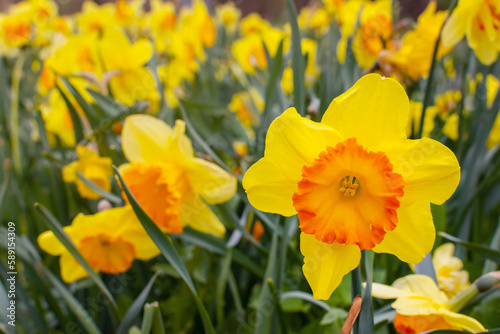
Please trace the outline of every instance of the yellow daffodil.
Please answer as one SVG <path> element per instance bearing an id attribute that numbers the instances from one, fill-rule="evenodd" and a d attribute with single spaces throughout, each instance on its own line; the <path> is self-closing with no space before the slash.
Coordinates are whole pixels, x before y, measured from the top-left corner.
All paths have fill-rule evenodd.
<path id="1" fill-rule="evenodd" d="M 494 63 L 498 57 L 500 49 L 500 2 L 493 0 L 460 0 L 443 29 L 442 37 L 444 46 L 451 47 L 457 44 L 466 34 L 469 46 L 473 49 L 478 59 L 485 65 L 490 65 Z"/>
<path id="2" fill-rule="evenodd" d="M 319 35 L 327 33 L 331 22 L 331 15 L 325 8 L 321 7 L 313 7 L 307 6 L 302 8 L 298 17 L 298 23 L 300 28 L 304 30 L 313 30 Z"/>
<path id="3" fill-rule="evenodd" d="M 206 6 L 204 2 L 200 0 L 194 0 L 192 6 L 183 8 L 180 15 L 181 29 L 186 30 L 190 36 L 196 36 L 195 41 L 201 41 L 202 45 L 206 47 L 210 47 L 214 44 L 216 37 L 215 25 L 213 19 L 209 14 Z"/>
<path id="4" fill-rule="evenodd" d="M 49 96 L 48 102 L 42 103 L 40 107 L 48 137 L 50 146 L 54 146 L 56 136 L 64 146 L 75 146 L 75 135 L 72 120 L 67 105 L 58 90 L 52 90 Z"/>
<path id="5" fill-rule="evenodd" d="M 238 156 L 243 157 L 247 156 L 248 154 L 248 146 L 246 142 L 237 140 L 233 142 L 233 148 L 238 155 Z"/>
<path id="6" fill-rule="evenodd" d="M 271 25 L 258 14 L 256 13 L 251 13 L 241 20 L 241 31 L 244 36 L 247 36 L 252 34 L 256 34 L 261 35 L 269 29 L 271 28 Z"/>
<path id="7" fill-rule="evenodd" d="M 435 233 L 429 202 L 440 204 L 451 196 L 459 182 L 460 170 L 456 157 L 447 147 L 431 139 L 408 140 L 405 129 L 408 118 L 409 102 L 403 87 L 393 79 L 383 78 L 376 74 L 370 74 L 361 78 L 353 87 L 332 101 L 320 124 L 301 117 L 292 107 L 271 123 L 267 136 L 264 156 L 247 171 L 242 182 L 251 204 L 259 210 L 290 216 L 298 214 L 301 232 L 301 251 L 305 258 L 303 271 L 312 289 L 314 298 L 328 299 L 343 277 L 359 264 L 361 249 L 372 249 L 376 252 L 395 254 L 401 261 L 418 264 L 433 247 Z"/>
<path id="8" fill-rule="evenodd" d="M 289 66 L 284 69 L 281 81 L 281 85 L 285 94 L 290 95 L 293 91 L 294 87 L 293 82 L 293 69 Z"/>
<path id="9" fill-rule="evenodd" d="M 453 256 L 455 248 L 453 243 L 446 243 L 437 248 L 434 252 L 433 257 L 433 262 L 439 287 L 447 296 L 449 299 L 465 289 L 470 285 L 469 280 L 469 275 L 467 271 L 463 270 L 463 262 L 457 257 Z"/>
<path id="10" fill-rule="evenodd" d="M 109 80 L 109 84 L 114 97 L 119 101 L 126 105 L 132 105 L 138 100 L 148 101 L 151 105 L 150 108 L 154 110 L 159 100 L 159 94 L 156 87 L 156 83 L 151 73 L 145 66 L 146 62 L 151 58 L 153 50 L 152 44 L 148 40 L 142 39 L 132 44 L 128 39 L 119 29 L 108 29 L 104 33 L 102 38 L 99 43 L 101 55 L 104 67 L 107 72 L 114 71 L 119 72 Z"/>
<path id="11" fill-rule="evenodd" d="M 348 2 L 344 0 L 324 0 L 325 7 L 330 13 L 334 15 L 338 13 L 341 9 L 345 2 Z"/>
<path id="12" fill-rule="evenodd" d="M 216 15 L 217 21 L 221 23 L 225 28 L 227 32 L 232 33 L 236 31 L 241 15 L 241 10 L 235 6 L 233 2 L 228 2 L 223 4 L 216 7 Z"/>
<path id="13" fill-rule="evenodd" d="M 115 10 L 114 15 L 115 21 L 119 26 L 128 27 L 138 22 L 138 18 L 142 16 L 145 0 L 134 0 L 130 1 L 122 0 L 118 0 L 115 5 Z"/>
<path id="14" fill-rule="evenodd" d="M 457 141 L 459 136 L 459 116 L 457 113 L 453 113 L 446 118 L 445 123 L 442 130 L 445 135 L 450 139 L 454 141 Z"/>
<path id="15" fill-rule="evenodd" d="M 31 23 L 25 15 L 12 15 L 8 16 L 2 15 L 0 18 L 0 36 L 3 43 L 8 47 L 12 47 L 16 48 L 24 46 L 29 44 L 32 38 L 32 28 Z"/>
<path id="16" fill-rule="evenodd" d="M 396 311 L 396 316 L 393 322 L 396 329 L 399 333 L 409 334 L 420 333 L 437 329 L 444 329 L 465 330 L 469 332 L 476 333 L 484 332 L 485 328 L 476 320 L 470 317 L 457 313 L 452 310 L 452 304 L 446 295 L 439 289 L 434 281 L 430 277 L 422 275 L 409 275 L 395 281 L 392 286 L 388 286 L 381 284 L 373 283 L 373 290 L 372 294 L 374 297 L 388 299 L 396 299 L 392 306 Z"/>
<path id="17" fill-rule="evenodd" d="M 263 69 L 267 67 L 267 60 L 264 47 L 263 46 L 263 42 L 260 36 L 256 34 L 251 34 L 246 37 L 238 39 L 233 43 L 232 48 L 232 53 L 240 65 L 247 73 L 251 74 L 255 73 L 256 69 Z"/>
<path id="18" fill-rule="evenodd" d="M 99 154 L 86 146 L 77 145 L 76 149 L 78 160 L 64 167 L 62 171 L 63 179 L 66 182 L 75 183 L 78 191 L 82 197 L 90 199 L 96 199 L 100 198 L 100 195 L 91 189 L 78 177 L 77 172 L 81 173 L 88 179 L 92 181 L 103 190 L 110 191 L 111 187 L 110 178 L 113 174 L 112 165 L 112 160 L 107 157 L 99 157 Z"/>
<path id="19" fill-rule="evenodd" d="M 263 113 L 265 102 L 258 91 L 252 86 L 248 91 L 240 92 L 233 95 L 230 103 L 228 107 L 230 111 L 234 112 L 243 125 L 247 127 L 256 126 L 259 124 L 259 113 Z"/>
<path id="20" fill-rule="evenodd" d="M 380 52 L 385 48 L 390 46 L 392 31 L 392 5 L 390 0 L 379 0 L 377 1 L 364 3 L 361 8 L 360 25 L 355 34 L 352 43 L 353 52 L 357 62 L 363 68 L 369 68 L 374 64 L 378 57 Z M 338 51 L 344 53 L 338 55 L 339 59 L 342 63 L 345 61 L 345 48 L 349 35 L 342 35 L 342 39 L 339 43 Z M 352 11 L 348 11 L 349 14 L 355 14 Z"/>
<path id="21" fill-rule="evenodd" d="M 412 78 L 416 80 L 421 77 L 427 77 L 431 65 L 434 46 L 439 35 L 442 26 L 447 16 L 447 11 L 436 11 L 436 1 L 431 1 L 423 13 L 419 16 L 417 24 L 414 30 L 407 32 L 403 37 L 400 43 L 393 43 L 393 45 L 401 45 L 398 48 L 394 46 L 388 53 L 384 53 L 383 60 L 393 63 L 399 69 L 405 72 Z M 451 47 L 444 48 L 441 41 L 437 56 L 439 59 L 451 50 Z"/>
<path id="22" fill-rule="evenodd" d="M 116 274 L 128 271 L 134 259 L 146 261 L 158 255 L 160 252 L 141 225 L 130 206 L 118 208 L 114 208 L 92 215 L 86 215 L 80 214 L 76 216 L 71 225 L 64 228 L 82 255 L 96 272 L 101 271 L 108 274 Z M 38 243 L 41 249 L 54 256 L 59 256 L 61 276 L 66 283 L 70 283 L 88 276 L 85 270 L 59 241 L 50 230 L 41 234 L 38 238 Z"/>
<path id="23" fill-rule="evenodd" d="M 147 115 L 134 115 L 126 118 L 122 132 L 122 145 L 123 151 L 130 163 L 119 167 L 125 182 L 140 205 L 158 226 L 170 233 L 181 233 L 183 226 L 188 225 L 203 232 L 219 236 L 226 234 L 224 226 L 205 203 L 214 204 L 226 201 L 232 197 L 236 190 L 236 178 L 214 164 L 195 157 L 190 141 L 184 133 L 186 124 L 179 119 L 173 129 L 162 121 Z"/>
<path id="24" fill-rule="evenodd" d="M 89 0 L 84 1 L 82 6 L 82 10 L 77 16 L 77 20 L 79 29 L 85 34 L 89 33 L 93 33 L 102 34 L 106 29 L 111 27 L 115 25 L 114 14 L 115 11 L 114 4 L 110 3 L 99 5 Z"/>

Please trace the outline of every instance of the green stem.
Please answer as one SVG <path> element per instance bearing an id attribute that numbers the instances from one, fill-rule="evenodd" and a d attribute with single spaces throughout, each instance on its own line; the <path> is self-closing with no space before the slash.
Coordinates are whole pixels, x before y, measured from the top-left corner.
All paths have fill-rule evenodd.
<path id="1" fill-rule="evenodd" d="M 353 301 L 356 296 L 360 295 L 362 295 L 362 291 L 361 274 L 360 265 L 359 265 L 352 271 L 351 272 L 351 292 L 352 299 Z M 360 322 L 358 317 L 355 322 L 352 329 L 352 333 L 355 334 L 360 334 L 359 327 Z"/>
<path id="2" fill-rule="evenodd" d="M 12 88 L 11 92 L 10 115 L 10 128 L 12 151 L 13 164 L 15 172 L 18 176 L 21 175 L 22 170 L 21 159 L 20 147 L 19 128 L 19 100 L 20 84 L 23 73 L 23 68 L 25 56 L 21 51 L 15 63 L 12 76 Z"/>

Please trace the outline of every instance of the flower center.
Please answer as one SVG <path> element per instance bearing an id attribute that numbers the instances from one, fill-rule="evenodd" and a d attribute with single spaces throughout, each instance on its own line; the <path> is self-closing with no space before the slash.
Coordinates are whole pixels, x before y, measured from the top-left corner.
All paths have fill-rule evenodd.
<path id="1" fill-rule="evenodd" d="M 136 253 L 134 246 L 129 242 L 118 239 L 111 238 L 111 236 L 103 234 L 97 234 L 99 235 L 90 236 L 85 238 L 80 241 L 79 250 L 92 267 L 109 274 L 115 274 L 127 271 L 130 267 L 135 257 Z"/>
<path id="2" fill-rule="evenodd" d="M 298 183 L 298 190 L 293 196 L 293 204 L 298 213 L 301 231 L 305 233 L 315 235 L 316 239 L 329 244 L 335 242 L 345 244 L 356 244 L 362 249 L 370 249 L 382 241 L 386 232 L 394 229 L 398 221 L 396 211 L 400 205 L 398 197 L 403 196 L 404 181 L 401 175 L 393 172 L 393 167 L 388 158 L 383 152 L 369 152 L 362 146 L 358 144 L 355 138 L 351 138 L 337 144 L 335 148 L 327 147 L 314 162 L 303 167 L 302 178 Z"/>
<path id="3" fill-rule="evenodd" d="M 141 206 L 155 223 L 161 228 L 165 229 L 169 233 L 182 233 L 182 224 L 180 218 L 180 207 L 185 194 L 189 189 L 189 183 L 183 170 L 174 164 L 166 163 L 151 164 L 140 162 L 130 163 L 130 167 L 123 171 L 122 175 L 125 182 L 136 199 Z"/>
<path id="4" fill-rule="evenodd" d="M 343 193 L 344 197 L 352 197 L 356 194 L 356 190 L 359 186 L 359 183 L 357 179 L 356 181 L 356 177 L 352 177 L 348 175 L 341 180 L 341 185 L 339 189 L 339 192 Z"/>

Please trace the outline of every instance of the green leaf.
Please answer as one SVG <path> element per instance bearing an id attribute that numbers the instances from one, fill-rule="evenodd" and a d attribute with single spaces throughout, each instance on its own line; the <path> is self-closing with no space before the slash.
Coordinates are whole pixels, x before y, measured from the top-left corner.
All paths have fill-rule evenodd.
<path id="1" fill-rule="evenodd" d="M 359 327 L 360 333 L 373 334 L 374 332 L 374 320 L 373 316 L 372 295 L 371 293 L 372 289 L 373 274 L 374 252 L 370 251 L 364 251 L 363 256 L 365 268 L 366 280 L 365 290 L 364 291 L 361 308 L 359 316 Z"/>
<path id="2" fill-rule="evenodd" d="M 75 316 L 88 333 L 93 334 L 100 334 L 100 331 L 92 318 L 81 304 L 61 282 L 51 272 L 48 268 L 44 266 L 40 257 L 33 245 L 29 241 L 27 237 L 23 238 L 23 243 L 35 263 L 34 268 L 41 272 L 41 276 L 45 276 L 49 281 L 51 286 L 55 288 L 67 304 L 69 309 Z"/>
<path id="3" fill-rule="evenodd" d="M 79 172 L 77 172 L 77 177 L 88 187 L 92 190 L 99 194 L 102 198 L 109 200 L 109 201 L 118 205 L 122 205 L 124 203 L 123 202 L 122 198 L 110 192 L 106 191 L 101 188 L 91 180 L 85 177 L 86 176 Z"/>
<path id="4" fill-rule="evenodd" d="M 468 249 L 475 252 L 477 254 L 494 261 L 500 264 L 500 252 L 481 245 L 479 244 L 467 242 L 443 232 L 438 233 L 444 238 L 463 246 Z"/>
<path id="5" fill-rule="evenodd" d="M 329 312 L 332 308 L 327 304 L 323 301 L 314 299 L 314 297 L 309 293 L 308 293 L 301 291 L 289 291 L 281 294 L 281 300 L 292 298 L 302 299 L 320 307 Z"/>
<path id="6" fill-rule="evenodd" d="M 71 118 L 74 130 L 75 138 L 76 142 L 79 143 L 85 136 L 83 124 L 80 116 L 78 112 L 75 107 L 68 98 L 63 91 L 58 85 L 57 89 L 65 102 L 68 108 L 69 113 Z"/>
<path id="7" fill-rule="evenodd" d="M 321 320 L 320 325 L 325 325 L 335 323 L 340 324 L 341 329 L 344 322 L 347 317 L 348 312 L 343 309 L 337 308 L 333 308 L 325 314 Z"/>
<path id="8" fill-rule="evenodd" d="M 127 107 L 119 103 L 111 97 L 103 95 L 100 93 L 91 89 L 87 89 L 87 90 L 94 100 L 99 108 L 108 116 L 111 118 L 115 118 L 122 114 L 127 112 Z"/>
<path id="9" fill-rule="evenodd" d="M 87 272 L 90 277 L 108 300 L 110 306 L 109 308 L 113 321 L 118 321 L 118 308 L 111 294 L 100 277 L 87 262 L 71 239 L 64 230 L 60 223 L 57 220 L 41 203 L 35 203 L 34 206 L 42 215 L 45 219 L 47 225 L 57 238 L 76 260 Z"/>
<path id="10" fill-rule="evenodd" d="M 198 295 L 193 282 L 182 260 L 178 254 L 170 238 L 161 231 L 160 229 L 143 210 L 134 197 L 125 183 L 117 168 L 114 166 L 115 173 L 118 178 L 122 188 L 125 193 L 130 204 L 139 220 L 148 234 L 166 259 L 176 270 L 187 285 L 193 296 L 201 316 L 205 331 L 208 333 L 215 333 L 213 326 L 207 312 Z"/>
<path id="11" fill-rule="evenodd" d="M 297 11 L 292 0 L 286 0 L 289 16 L 292 33 L 292 64 L 294 88 L 294 105 L 300 115 L 305 115 L 305 61 L 302 53 L 300 32 L 297 19 Z"/>
<path id="12" fill-rule="evenodd" d="M 135 320 L 143 308 L 145 302 L 157 277 L 158 277 L 158 273 L 155 273 L 151 278 L 147 285 L 144 288 L 140 294 L 129 308 L 123 318 L 122 322 L 117 330 L 117 334 L 127 334 L 129 329 L 131 328 Z"/>
<path id="13" fill-rule="evenodd" d="M 65 77 L 61 76 L 60 77 L 60 78 L 63 83 L 75 99 L 76 101 L 82 109 L 85 114 L 85 115 L 90 116 L 88 115 L 95 116 L 95 111 L 92 107 L 81 95 L 74 87 Z"/>

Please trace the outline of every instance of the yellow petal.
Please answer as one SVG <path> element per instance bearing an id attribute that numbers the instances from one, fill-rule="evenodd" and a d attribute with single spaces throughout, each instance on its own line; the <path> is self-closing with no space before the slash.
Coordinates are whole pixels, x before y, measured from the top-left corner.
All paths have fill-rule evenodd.
<path id="1" fill-rule="evenodd" d="M 185 165 L 193 157 L 194 153 L 191 142 L 185 134 L 185 122 L 181 120 L 176 120 L 175 125 L 170 136 L 168 137 L 167 150 L 167 160 L 175 163 Z"/>
<path id="2" fill-rule="evenodd" d="M 61 276 L 64 282 L 70 283 L 88 276 L 88 274 L 85 270 L 76 260 L 69 252 L 61 254 L 59 261 L 60 265 Z"/>
<path id="3" fill-rule="evenodd" d="M 304 258 L 303 272 L 312 290 L 315 299 L 329 299 L 332 293 L 338 286 L 341 282 L 344 276 L 357 267 L 360 261 L 361 253 L 359 247 L 355 245 L 348 245 L 335 243 L 329 244 L 319 241 L 312 235 L 301 233 L 300 238 L 300 248 Z"/>
<path id="4" fill-rule="evenodd" d="M 442 35 L 443 47 L 448 47 L 456 45 L 465 35 L 467 28 L 471 22 L 475 14 L 479 8 L 478 3 L 480 6 L 481 1 L 470 1 L 466 2 L 462 1 L 451 14 L 448 20 L 443 28 Z"/>
<path id="5" fill-rule="evenodd" d="M 63 167 L 62 172 L 62 176 L 64 181 L 67 182 L 74 182 L 78 180 L 76 172 L 79 164 L 77 161 L 75 161 Z"/>
<path id="6" fill-rule="evenodd" d="M 419 201 L 410 206 L 401 207 L 397 210 L 398 220 L 396 228 L 392 231 L 387 232 L 382 242 L 372 249 L 378 253 L 389 253 L 395 255 L 402 261 L 415 264 L 421 262 L 425 255 L 431 251 L 434 244 L 435 236 L 435 230 L 430 209 L 430 203 L 423 201 Z"/>
<path id="7" fill-rule="evenodd" d="M 209 204 L 215 204 L 224 202 L 230 199 L 235 194 L 237 185 L 236 178 L 218 166 L 202 159 L 196 158 L 192 160 L 193 163 L 187 171 L 187 175 L 190 183 L 194 190 L 200 194 Z"/>
<path id="8" fill-rule="evenodd" d="M 467 33 L 467 37 L 469 46 L 473 49 L 478 59 L 485 65 L 490 65 L 494 63 L 497 59 L 499 50 L 497 45 L 493 41 L 488 38 L 487 33 L 480 28 L 477 20 L 474 20 L 469 26 Z"/>
<path id="9" fill-rule="evenodd" d="M 393 283 L 393 287 L 395 287 L 404 290 L 406 293 L 414 295 L 411 297 L 424 297 L 429 299 L 434 303 L 444 303 L 448 300 L 446 296 L 439 288 L 436 284 L 433 279 L 428 276 L 424 275 L 408 275 L 408 276 L 398 279 Z M 409 315 L 408 313 L 403 313 Z"/>
<path id="10" fill-rule="evenodd" d="M 330 126 L 339 131 L 344 138 L 356 137 L 359 144 L 373 151 L 378 151 L 381 143 L 388 142 L 401 141 L 407 137 L 405 130 L 409 112 L 409 102 L 406 92 L 398 82 L 390 78 L 384 78 L 377 74 L 368 74 L 360 79 L 346 92 L 333 100 L 325 113 L 321 122 Z"/>
<path id="11" fill-rule="evenodd" d="M 132 162 L 146 162 L 153 163 L 162 161 L 167 155 L 167 142 L 172 130 L 166 123 L 152 116 L 146 115 L 134 115 L 126 117 L 122 132 L 122 145 L 123 151 L 128 160 Z"/>
<path id="12" fill-rule="evenodd" d="M 141 39 L 133 44 L 131 49 L 131 53 L 128 55 L 130 60 L 128 65 L 131 67 L 137 67 L 144 66 L 148 61 L 151 57 L 153 53 L 153 49 L 152 45 L 150 41 L 145 39 Z"/>
<path id="13" fill-rule="evenodd" d="M 191 227 L 201 232 L 211 234 L 220 237 L 224 236 L 226 231 L 225 227 L 218 218 L 202 200 L 198 195 L 192 192 L 188 192 L 184 198 L 180 208 L 180 215 L 182 223 Z"/>
<path id="14" fill-rule="evenodd" d="M 243 186 L 247 193 L 250 203 L 256 208 L 267 212 L 278 213 L 286 216 L 290 216 L 296 213 L 291 200 L 293 194 L 297 189 L 297 182 L 302 179 L 302 167 L 314 161 L 327 146 L 334 146 L 343 139 L 336 131 L 328 126 L 301 117 L 294 108 L 290 108 L 271 123 L 266 138 L 264 157 L 251 167 L 246 173 L 243 179 Z M 274 204 L 269 199 L 277 200 Z"/>
<path id="15" fill-rule="evenodd" d="M 46 231 L 44 232 L 38 236 L 37 240 L 38 244 L 42 250 L 54 256 L 59 255 L 65 252 L 66 248 L 59 241 L 52 231 Z M 67 228 L 65 230 L 67 233 Z"/>
<path id="16" fill-rule="evenodd" d="M 455 327 L 461 329 L 465 330 L 472 333 L 482 333 L 486 331 L 483 325 L 477 320 L 467 316 L 457 313 L 449 311 L 445 309 L 441 309 L 440 313 L 445 319 L 446 322 Z"/>
<path id="17" fill-rule="evenodd" d="M 452 151 L 442 144 L 434 140 L 427 138 L 423 138 L 419 140 L 409 140 L 382 148 L 387 155 L 394 166 L 394 172 L 402 175 L 405 182 L 404 195 L 402 199 L 403 205 L 408 205 L 416 201 L 423 200 L 431 202 L 438 205 L 444 203 L 454 192 L 460 180 L 460 168 L 456 157 Z"/>
<path id="18" fill-rule="evenodd" d="M 399 297 L 407 295 L 407 293 L 401 289 L 396 288 L 382 284 L 378 283 L 372 283 L 372 296 L 377 298 L 386 299 L 395 299 Z"/>

